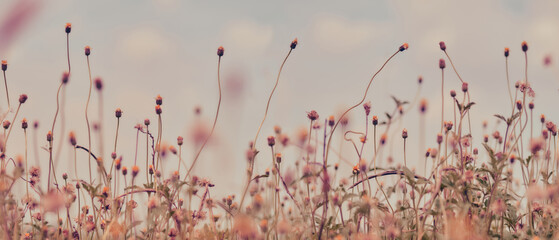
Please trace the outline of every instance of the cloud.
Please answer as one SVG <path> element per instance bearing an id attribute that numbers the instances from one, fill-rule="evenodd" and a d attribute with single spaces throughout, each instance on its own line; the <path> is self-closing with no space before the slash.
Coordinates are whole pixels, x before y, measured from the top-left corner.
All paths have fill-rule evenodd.
<path id="1" fill-rule="evenodd" d="M 272 40 L 273 34 L 273 30 L 271 26 L 261 24 L 248 20 L 237 20 L 225 26 L 224 35 L 225 42 L 229 48 L 233 48 L 245 54 L 254 55 L 262 54 L 268 47 Z"/>

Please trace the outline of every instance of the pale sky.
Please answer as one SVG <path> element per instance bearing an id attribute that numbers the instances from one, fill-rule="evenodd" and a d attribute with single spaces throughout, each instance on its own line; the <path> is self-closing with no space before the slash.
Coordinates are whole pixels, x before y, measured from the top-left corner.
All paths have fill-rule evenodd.
<path id="1" fill-rule="evenodd" d="M 273 133 L 273 126 L 279 124 L 293 138 L 298 129 L 307 127 L 306 111 L 316 110 L 322 118 L 336 113 L 359 100 L 371 75 L 405 41 L 411 47 L 396 57 L 376 79 L 367 98 L 372 104 L 372 113 L 381 116 L 394 106 L 390 96 L 411 101 L 415 95 L 419 74 L 425 79 L 420 95 L 429 101 L 426 147 L 433 146 L 440 120 L 440 72 L 437 61 L 444 56 L 437 43 L 444 40 L 459 72 L 470 87 L 472 101 L 477 102 L 471 113 L 475 148 L 480 146 L 482 120 L 488 120 L 492 130 L 497 120 L 492 114 L 508 114 L 509 101 L 506 86 L 503 51 L 504 47 L 511 47 L 510 70 L 512 83 L 524 79 L 524 60 L 520 47 L 522 40 L 529 43 L 529 79 L 536 93 L 534 114 L 545 113 L 551 121 L 559 119 L 555 104 L 559 99 L 559 78 L 557 64 L 545 69 L 541 61 L 548 54 L 557 60 L 559 33 L 559 3 L 555 1 L 353 1 L 186 1 L 175 0 L 137 1 L 67 1 L 1 0 L 0 21 L 5 21 L 13 6 L 25 1 L 36 8 L 29 20 L 12 40 L 1 42 L 0 58 L 9 60 L 8 83 L 12 103 L 20 93 L 27 93 L 30 99 L 23 107 L 9 142 L 19 147 L 10 151 L 22 153 L 23 134 L 19 126 L 22 117 L 40 122 L 39 139 L 41 147 L 46 145 L 45 136 L 51 125 L 56 105 L 56 91 L 63 71 L 67 70 L 64 26 L 68 21 L 73 25 L 70 41 L 72 75 L 67 90 L 65 139 L 69 130 L 76 131 L 79 145 L 87 145 L 87 132 L 83 113 L 89 84 L 83 47 L 90 44 L 92 74 L 104 79 L 104 114 L 105 154 L 108 159 L 113 144 L 115 124 L 114 109 L 118 107 L 123 110 L 117 153 L 124 156 L 124 165 L 131 167 L 133 163 L 136 132 L 133 126 L 149 117 L 155 124 L 154 99 L 159 93 L 163 98 L 163 140 L 175 145 L 178 134 L 185 137 L 184 159 L 189 164 L 194 156 L 190 135 L 196 122 L 194 106 L 202 106 L 202 120 L 211 122 L 217 104 L 216 49 L 223 44 L 226 52 L 222 60 L 223 101 L 214 141 L 203 153 L 195 174 L 213 180 L 218 196 L 241 191 L 246 163 L 244 153 L 255 133 L 264 111 L 267 97 L 273 86 L 279 66 L 295 36 L 300 41 L 287 63 L 257 146 L 262 152 L 257 159 L 257 168 L 261 170 L 269 166 L 271 153 L 264 143 L 267 136 Z M 415 105 L 395 131 L 407 128 L 410 136 L 409 153 L 418 153 L 418 111 Z M 451 89 L 460 90 L 459 78 L 446 69 L 445 97 Z M 64 142 L 60 168 L 73 168 L 66 140 Z M 360 132 L 364 129 L 362 108 L 357 108 L 351 115 L 360 119 L 351 126 Z M 97 95 L 93 95 L 90 117 L 97 120 Z M 47 171 L 47 151 L 40 150 L 43 172 Z M 284 155 L 287 163 L 293 162 L 297 156 L 296 151 Z M 4 89 L 0 92 L 1 108 L 6 109 Z M 451 120 L 451 106 L 447 99 L 446 119 Z M 175 157 L 168 159 L 168 170 L 176 165 Z M 141 167 L 146 149 L 139 147 Z M 421 169 L 422 161 L 411 159 L 412 164 Z M 85 163 L 87 156 L 82 152 L 78 159 Z M 394 149 L 400 148 L 401 143 L 394 141 Z M 86 174 L 87 167 L 83 164 L 81 173 Z M 364 154 L 371 156 L 370 147 Z"/>

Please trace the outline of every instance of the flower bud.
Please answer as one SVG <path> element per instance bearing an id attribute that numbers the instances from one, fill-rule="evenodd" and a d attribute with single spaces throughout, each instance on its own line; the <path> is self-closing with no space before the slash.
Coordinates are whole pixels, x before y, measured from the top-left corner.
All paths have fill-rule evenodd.
<path id="1" fill-rule="evenodd" d="M 182 144 L 183 146 L 183 137 L 179 136 L 177 138 L 177 145 L 181 146 Z"/>
<path id="2" fill-rule="evenodd" d="M 128 171 L 126 166 L 123 166 L 122 169 L 122 173 L 125 177 L 126 176 Z"/>
<path id="3" fill-rule="evenodd" d="M 523 52 L 527 52 L 528 48 L 527 42 L 525 41 L 523 41 L 521 45 L 522 46 L 522 50 Z"/>
<path id="4" fill-rule="evenodd" d="M 62 82 L 63 84 L 67 84 L 69 81 L 69 74 L 68 72 L 64 72 L 62 78 Z"/>
<path id="5" fill-rule="evenodd" d="M 94 82 L 95 84 L 96 89 L 99 91 L 101 91 L 103 87 L 103 82 L 101 78 L 96 78 Z"/>
<path id="6" fill-rule="evenodd" d="M 86 46 L 84 49 L 86 57 L 87 56 L 89 56 L 91 52 L 91 50 L 90 46 Z"/>
<path id="7" fill-rule="evenodd" d="M 220 57 L 222 57 L 224 53 L 224 49 L 223 46 L 220 46 L 217 51 L 217 55 Z"/>
<path id="8" fill-rule="evenodd" d="M 72 130 L 69 134 L 69 140 L 71 144 L 71 145 L 75 147 L 77 144 L 77 142 L 75 134 Z"/>
<path id="9" fill-rule="evenodd" d="M 374 126 L 378 125 L 378 117 L 377 116 L 373 116 L 372 121 L 372 123 Z"/>
<path id="10" fill-rule="evenodd" d="M 504 50 L 504 56 L 507 57 L 509 56 L 510 52 L 509 48 L 507 46 Z"/>
<path id="11" fill-rule="evenodd" d="M 443 51 L 447 50 L 446 49 L 446 45 L 444 41 L 440 41 L 442 42 L 439 42 L 440 49 Z"/>
<path id="12" fill-rule="evenodd" d="M 122 110 L 119 108 L 118 108 L 115 110 L 115 114 L 116 118 L 120 118 L 122 115 Z"/>
<path id="13" fill-rule="evenodd" d="M 314 110 L 311 110 L 313 111 L 307 113 L 307 117 L 312 121 L 313 121 L 319 118 L 319 117 L 318 113 Z"/>
<path id="14" fill-rule="evenodd" d="M 1 62 L 2 70 L 5 71 L 7 70 L 7 67 L 8 65 L 6 60 L 2 60 Z"/>
<path id="15" fill-rule="evenodd" d="M 404 128 L 402 132 L 402 138 L 405 139 L 409 136 L 408 135 L 407 129 Z"/>
<path id="16" fill-rule="evenodd" d="M 19 100 L 20 104 L 21 104 L 25 103 L 28 98 L 29 97 L 25 94 L 21 94 L 19 98 Z"/>
<path id="17" fill-rule="evenodd" d="M 138 175 L 139 171 L 139 167 L 136 165 L 132 167 L 132 176 L 135 177 Z"/>
<path id="18" fill-rule="evenodd" d="M 275 140 L 274 136 L 270 136 L 266 139 L 268 140 L 268 144 L 271 148 L 272 147 L 275 145 Z"/>
<path id="19" fill-rule="evenodd" d="M 28 123 L 25 117 L 24 119 L 23 117 L 22 122 L 22 127 L 23 129 L 27 129 L 28 127 Z"/>
<path id="20" fill-rule="evenodd" d="M 47 136 L 47 140 L 48 142 L 52 141 L 53 136 L 51 131 L 48 131 Z"/>
<path id="21" fill-rule="evenodd" d="M 162 105 L 162 98 L 159 94 L 156 98 L 156 105 Z"/>
<path id="22" fill-rule="evenodd" d="M 444 59 L 440 59 L 439 62 L 439 68 L 444 69 L 446 66 L 446 64 Z"/>
<path id="23" fill-rule="evenodd" d="M 161 109 L 160 105 L 156 105 L 155 108 L 155 110 L 156 114 L 160 115 L 162 113 L 162 109 Z"/>
<path id="24" fill-rule="evenodd" d="M 464 93 L 468 91 L 468 83 L 467 82 L 463 82 L 462 86 L 462 90 Z"/>
<path id="25" fill-rule="evenodd" d="M 455 90 L 451 90 L 450 93 L 450 94 L 452 98 L 456 97 L 456 91 Z"/>
<path id="26" fill-rule="evenodd" d="M 298 41 L 296 37 L 292 42 L 290 46 L 291 49 L 295 49 L 298 43 Z"/>
<path id="27" fill-rule="evenodd" d="M 66 23 L 65 30 L 65 31 L 68 35 L 71 31 L 71 23 Z"/>
<path id="28" fill-rule="evenodd" d="M 400 53 L 401 52 L 408 49 L 409 46 L 408 43 L 406 43 L 402 44 L 399 48 Z"/>
<path id="29" fill-rule="evenodd" d="M 148 126 L 150 125 L 150 120 L 149 119 L 145 119 L 144 122 L 145 125 Z"/>
<path id="30" fill-rule="evenodd" d="M 4 129 L 8 129 L 10 127 L 11 123 L 10 121 L 6 120 L 4 121 L 3 122 L 3 127 Z"/>

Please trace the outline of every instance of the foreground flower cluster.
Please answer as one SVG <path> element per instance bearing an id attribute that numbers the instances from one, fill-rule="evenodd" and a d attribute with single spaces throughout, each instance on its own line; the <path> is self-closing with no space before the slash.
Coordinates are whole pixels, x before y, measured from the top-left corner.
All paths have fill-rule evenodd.
<path id="1" fill-rule="evenodd" d="M 212 127 L 208 132 L 196 134 L 196 153 L 193 159 L 184 159 L 182 155 L 183 139 L 180 135 L 173 146 L 162 144 L 163 97 L 156 96 L 154 108 L 155 123 L 146 118 L 143 124 L 136 125 L 137 135 L 136 143 L 145 146 L 145 156 L 136 149 L 133 166 L 124 166 L 117 147 L 122 110 L 115 109 L 117 124 L 112 152 L 106 160 L 102 149 L 92 149 L 92 132 L 102 127 L 90 123 L 88 109 L 93 91 L 103 91 L 103 81 L 91 78 L 90 57 L 93 48 L 85 47 L 84 54 L 88 66 L 90 86 L 84 113 L 88 134 L 87 141 L 78 143 L 73 132 L 65 133 L 59 118 L 63 91 L 72 76 L 68 51 L 68 70 L 63 74 L 57 93 L 57 109 L 45 139 L 49 154 L 49 169 L 30 165 L 27 143 L 29 122 L 17 114 L 29 97 L 23 93 L 15 104 L 10 102 L 7 73 L 8 61 L 1 61 L 6 93 L 6 111 L 1 115 L 4 131 L 0 137 L 1 165 L 0 184 L 0 235 L 2 239 L 260 239 L 500 239 L 558 238 L 559 186 L 556 181 L 559 168 L 557 152 L 557 126 L 542 115 L 534 120 L 534 90 L 530 87 L 527 71 L 523 81 L 511 85 L 508 79 L 508 59 L 511 51 L 505 47 L 507 79 L 510 101 L 510 115 L 494 115 L 506 126 L 491 133 L 483 124 L 483 136 L 471 135 L 470 109 L 478 106 L 470 99 L 468 84 L 455 69 L 444 42 L 439 43 L 442 54 L 438 66 L 441 71 L 441 106 L 428 106 L 426 100 L 408 102 L 394 98 L 394 111 L 375 117 L 371 112 L 372 104 L 366 100 L 374 79 L 394 57 L 408 50 L 408 44 L 401 44 L 371 77 L 361 99 L 341 114 L 325 117 L 313 110 L 308 112 L 309 128 L 292 137 L 276 126 L 275 135 L 259 138 L 283 69 L 298 43 L 296 38 L 290 44 L 268 99 L 263 117 L 253 139 L 246 150 L 246 172 L 238 174 L 246 178 L 245 184 L 234 194 L 217 198 L 211 194 L 215 186 L 210 179 L 198 178 L 193 169 L 218 124 L 221 101 L 220 65 L 225 52 L 223 47 L 218 48 L 217 80 L 219 88 L 219 100 Z M 419 111 L 422 124 L 427 111 L 441 112 L 440 132 L 425 133 L 425 143 L 409 142 L 407 129 L 397 129 L 398 135 L 390 135 L 405 115 L 414 108 Z M 408 144 L 426 146 L 424 158 L 410 157 L 405 153 Z M 176 157 L 177 168 L 169 173 L 162 170 L 161 159 L 170 154 Z M 60 144 L 71 144 L 75 159 L 60 158 Z M 56 166 L 61 160 L 74 166 L 74 173 L 60 173 Z M 456 74 L 460 82 L 447 82 L 460 91 L 445 89 L 445 74 Z M 77 176 L 78 161 L 89 163 L 89 176 Z M 397 160 L 384 150 L 391 144 L 403 153 Z M 341 153 L 333 142 L 352 144 L 351 151 Z M 25 143 L 10 142 L 12 134 L 24 134 Z M 424 165 L 423 172 L 407 167 L 410 160 Z M 299 156 L 282 156 L 287 148 L 298 149 Z M 26 152 L 13 154 L 12 145 L 23 145 Z M 520 49 L 527 61 L 528 45 L 524 41 Z M 268 149 L 255 149 L 258 141 L 267 142 Z M 454 112 L 444 114 L 445 104 L 453 105 Z M 68 45 L 72 26 L 67 24 L 65 30 Z M 263 172 L 255 171 L 257 163 L 269 167 Z M 353 110 L 361 118 L 349 119 L 347 115 Z M 374 147 L 364 154 L 365 144 L 372 142 Z M 78 159 L 77 151 L 87 154 L 87 159 Z M 352 172 L 343 171 L 342 164 L 352 166 Z M 18 184 L 26 189 L 14 189 Z"/>

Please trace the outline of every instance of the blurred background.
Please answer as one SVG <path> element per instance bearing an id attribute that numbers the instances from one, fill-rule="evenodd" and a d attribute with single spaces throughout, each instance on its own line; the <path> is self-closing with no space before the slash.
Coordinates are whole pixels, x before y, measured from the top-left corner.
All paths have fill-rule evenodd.
<path id="1" fill-rule="evenodd" d="M 163 141 L 176 146 L 176 136 L 184 136 L 183 158 L 189 166 L 195 154 L 193 138 L 198 130 L 211 126 L 217 103 L 216 49 L 222 45 L 225 49 L 222 65 L 223 102 L 215 134 L 196 166 L 195 175 L 212 179 L 218 197 L 241 191 L 245 177 L 246 160 L 245 154 L 261 120 L 280 65 L 293 39 L 298 37 L 299 43 L 287 63 L 257 144 L 260 151 L 256 164 L 258 173 L 271 166 L 270 151 L 266 144 L 266 137 L 273 134 L 273 126 L 278 125 L 295 140 L 298 130 L 308 128 L 307 111 L 316 110 L 322 118 L 336 114 L 359 101 L 371 76 L 402 43 L 407 42 L 411 47 L 391 61 L 374 82 L 367 98 L 372 104 L 372 114 L 386 120 L 384 113 L 395 108 L 391 96 L 412 102 L 418 90 L 418 76 L 424 76 L 419 98 L 428 100 L 425 140 L 419 137 L 420 126 L 417 102 L 394 128 L 390 152 L 395 164 L 402 163 L 400 130 L 407 127 L 409 135 L 408 163 L 422 173 L 424 148 L 436 146 L 435 138 L 440 126 L 441 80 L 438 60 L 444 57 L 437 43 L 445 40 L 447 49 L 463 79 L 469 83 L 471 98 L 476 104 L 471 111 L 473 146 L 479 148 L 483 134 L 482 121 L 488 120 L 488 132 L 505 129 L 492 114 L 510 115 L 510 105 L 506 82 L 503 49 L 510 46 L 511 54 L 509 60 L 511 84 L 524 78 L 524 59 L 520 45 L 523 40 L 528 42 L 529 79 L 535 91 L 535 118 L 544 112 L 551 121 L 559 119 L 556 104 L 559 100 L 559 72 L 554 61 L 558 55 L 559 25 L 559 1 L 352 1 L 350 5 L 339 1 L 185 1 L 178 0 L 129 1 L 68 1 L 2 0 L 0 12 L 0 58 L 8 61 L 8 84 L 12 104 L 17 103 L 18 94 L 27 93 L 30 99 L 22 108 L 11 137 L 9 155 L 23 152 L 23 133 L 20 127 L 21 117 L 40 123 L 37 130 L 30 127 L 30 134 L 37 134 L 37 146 L 30 142 L 30 148 L 37 149 L 38 157 L 30 150 L 30 164 L 40 164 L 46 174 L 48 159 L 45 137 L 52 124 L 56 107 L 56 92 L 63 72 L 67 71 L 65 23 L 73 23 L 70 38 L 71 78 L 65 90 L 64 135 L 60 134 L 60 117 L 55 132 L 55 145 L 63 138 L 57 174 L 67 172 L 73 177 L 73 157 L 67 139 L 69 129 L 76 132 L 78 144 L 87 146 L 87 133 L 84 112 L 89 83 L 84 46 L 92 46 L 91 65 L 93 77 L 103 78 L 103 113 L 104 157 L 108 160 L 113 147 L 116 124 L 114 109 L 123 109 L 117 154 L 123 156 L 123 164 L 130 168 L 134 163 L 136 140 L 136 124 L 150 118 L 154 134 L 157 120 L 154 109 L 157 94 L 163 96 Z M 446 120 L 453 120 L 449 91 L 462 86 L 447 62 L 445 92 Z M 350 113 L 350 129 L 364 132 L 364 114 L 361 107 Z M 99 92 L 93 91 L 89 117 L 94 124 L 99 122 Z M 284 166 L 292 165 L 299 155 L 299 149 L 292 147 L 284 151 Z M 79 175 L 87 177 L 87 155 L 83 151 L 78 153 Z M 143 167 L 145 162 L 145 139 L 141 134 L 137 165 Z M 176 169 L 177 157 L 169 155 L 165 160 L 166 175 Z M 342 145 L 350 162 L 355 165 L 358 160 L 349 142 Z M 100 150 L 98 135 L 93 135 L 93 153 Z M 364 152 L 369 160 L 372 156 L 372 143 L 368 142 Z M 3 87 L 0 93 L 1 109 L 7 109 Z M 350 164 L 342 164 L 343 175 L 350 176 Z M 342 134 L 338 130 L 334 138 L 338 144 Z M 197 107 L 201 109 L 200 116 L 194 115 Z"/>

